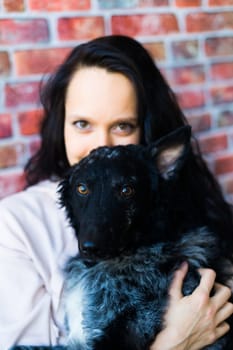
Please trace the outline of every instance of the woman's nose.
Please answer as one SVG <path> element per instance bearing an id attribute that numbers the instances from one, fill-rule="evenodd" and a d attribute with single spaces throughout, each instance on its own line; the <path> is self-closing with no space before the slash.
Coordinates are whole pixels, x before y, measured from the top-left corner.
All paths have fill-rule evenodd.
<path id="1" fill-rule="evenodd" d="M 111 135 L 108 131 L 100 131 L 96 136 L 96 141 L 95 139 L 96 147 L 96 148 L 101 146 L 105 146 L 112 147 L 113 145 L 113 141 Z"/>

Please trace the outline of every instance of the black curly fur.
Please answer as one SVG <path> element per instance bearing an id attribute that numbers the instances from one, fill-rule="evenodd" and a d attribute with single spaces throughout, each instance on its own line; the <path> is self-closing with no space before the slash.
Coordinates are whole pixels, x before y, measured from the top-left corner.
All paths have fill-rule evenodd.
<path id="1" fill-rule="evenodd" d="M 66 267 L 66 290 L 65 297 L 68 334 L 68 345 L 64 347 L 26 347 L 18 346 L 13 350 L 110 350 L 148 350 L 151 343 L 163 326 L 163 316 L 167 306 L 167 292 L 175 271 L 183 261 L 189 262 L 189 270 L 183 286 L 184 295 L 190 294 L 199 283 L 199 275 L 197 271 L 198 267 L 210 267 L 216 269 L 218 282 L 226 283 L 232 277 L 226 267 L 232 253 L 220 233 L 209 230 L 208 220 L 197 219 L 194 202 L 193 208 L 185 206 L 186 194 L 183 185 L 185 178 L 185 166 L 190 156 L 190 129 L 187 125 L 148 147 L 136 145 L 97 148 L 78 164 L 72 167 L 67 176 L 61 183 L 59 188 L 61 203 L 66 209 L 68 217 L 77 234 L 80 253 L 69 261 Z M 233 350 L 232 330 L 227 335 L 204 349 L 213 350 Z"/>

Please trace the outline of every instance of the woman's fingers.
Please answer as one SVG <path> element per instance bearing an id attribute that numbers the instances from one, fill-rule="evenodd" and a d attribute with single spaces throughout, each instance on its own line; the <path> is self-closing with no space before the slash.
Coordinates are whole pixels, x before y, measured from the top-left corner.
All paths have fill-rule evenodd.
<path id="1" fill-rule="evenodd" d="M 216 317 L 216 324 L 217 326 L 221 325 L 221 323 L 231 316 L 233 312 L 233 304 L 229 302 L 228 302 L 217 312 Z"/>
<path id="2" fill-rule="evenodd" d="M 169 289 L 170 301 L 171 302 L 179 299 L 183 297 L 182 290 L 183 282 L 188 270 L 188 263 L 186 262 L 185 261 L 175 273 L 171 284 Z"/>
<path id="3" fill-rule="evenodd" d="M 218 283 L 215 283 L 215 292 L 211 299 L 212 304 L 215 306 L 216 310 L 216 325 L 222 325 L 220 324 L 233 314 L 233 305 L 232 303 L 228 301 L 232 294 L 232 292 L 230 288 L 222 285 Z"/>
<path id="4" fill-rule="evenodd" d="M 233 312 L 233 304 L 228 301 L 231 293 L 229 288 L 215 282 L 216 273 L 210 269 L 200 269 L 200 282 L 191 295 L 182 296 L 182 285 L 188 269 L 188 264 L 184 263 L 175 273 L 169 290 L 170 296 L 170 300 L 168 308 L 164 318 L 165 329 L 160 338 L 166 343 L 169 337 L 175 337 L 174 344 L 182 344 L 182 349 L 196 350 L 201 349 L 210 344 L 211 344 L 224 335 L 229 331 L 229 327 L 227 320 Z M 214 286 L 216 292 L 211 296 Z"/>
<path id="5" fill-rule="evenodd" d="M 215 282 L 216 274 L 214 270 L 205 268 L 206 269 L 202 269 L 202 268 L 198 270 L 201 276 L 201 277 L 199 285 L 195 291 L 199 292 L 200 289 L 207 293 L 209 295 L 213 287 Z"/>
<path id="6" fill-rule="evenodd" d="M 230 329 L 230 327 L 228 323 L 226 322 L 222 322 L 222 323 L 217 326 L 219 327 L 216 327 L 215 333 L 215 337 L 213 341 L 210 342 L 210 344 L 211 344 L 218 339 L 227 333 Z"/>
<path id="7" fill-rule="evenodd" d="M 233 304 L 228 301 L 232 294 L 232 292 L 230 288 L 226 286 L 222 285 L 218 283 L 214 283 L 216 274 L 213 270 L 209 269 L 200 269 L 201 278 L 200 283 L 198 287 L 193 293 L 200 293 L 200 290 L 205 294 L 209 296 L 210 293 L 214 285 L 214 294 L 212 297 L 208 297 L 209 300 L 208 312 L 209 316 L 214 317 L 214 323 L 216 327 L 220 325 L 220 332 L 226 332 L 225 330 L 229 328 L 226 322 L 224 322 L 228 317 L 232 315 L 233 311 Z M 203 294 L 202 292 L 202 298 Z"/>
<path id="8" fill-rule="evenodd" d="M 213 295 L 212 299 L 214 302 L 217 308 L 221 308 L 229 299 L 231 296 L 232 292 L 230 288 L 226 286 L 224 286 L 218 283 L 215 283 L 214 287 L 215 287 L 214 295 Z"/>

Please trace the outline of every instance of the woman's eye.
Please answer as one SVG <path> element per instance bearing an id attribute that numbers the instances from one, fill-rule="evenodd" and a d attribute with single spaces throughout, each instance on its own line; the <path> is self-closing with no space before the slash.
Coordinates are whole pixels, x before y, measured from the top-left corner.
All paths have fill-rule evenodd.
<path id="1" fill-rule="evenodd" d="M 121 123 L 115 126 L 115 130 L 120 133 L 128 134 L 132 132 L 135 128 L 136 127 L 132 124 L 128 123 Z"/>
<path id="2" fill-rule="evenodd" d="M 78 129 L 84 130 L 88 129 L 90 125 L 87 121 L 83 120 L 78 120 L 80 121 L 75 121 L 74 124 Z"/>
<path id="3" fill-rule="evenodd" d="M 122 197 L 126 198 L 130 198 L 134 195 L 135 191 L 133 187 L 134 186 L 128 185 L 123 185 L 120 190 L 120 193 Z"/>
<path id="4" fill-rule="evenodd" d="M 88 195 L 90 192 L 86 184 L 82 183 L 81 183 L 77 185 L 77 192 L 82 195 Z"/>

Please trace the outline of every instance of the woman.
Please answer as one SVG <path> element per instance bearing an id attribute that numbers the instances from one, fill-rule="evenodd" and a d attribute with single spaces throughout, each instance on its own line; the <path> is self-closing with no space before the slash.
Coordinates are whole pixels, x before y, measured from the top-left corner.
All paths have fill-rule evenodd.
<path id="1" fill-rule="evenodd" d="M 52 345 L 65 343 L 65 334 L 61 297 L 63 282 L 62 270 L 68 258 L 77 253 L 77 243 L 63 211 L 57 203 L 56 186 L 68 168 L 88 154 L 92 149 L 102 145 L 114 146 L 119 144 L 140 143 L 146 144 L 186 123 L 185 119 L 171 90 L 148 54 L 139 43 L 132 39 L 121 36 L 111 36 L 99 38 L 76 47 L 47 83 L 41 96 L 45 116 L 41 131 L 42 142 L 40 150 L 25 167 L 29 186 L 27 190 L 5 199 L 0 203 L 0 220 L 1 224 L 0 247 L 0 274 L 1 278 L 0 299 L 0 337 L 1 349 L 5 350 L 14 344 L 35 345 Z M 164 321 L 164 329 L 157 337 L 151 347 L 152 350 L 197 350 L 213 342 L 229 330 L 226 320 L 233 312 L 233 306 L 228 301 L 230 294 L 230 289 L 216 283 L 216 293 L 210 297 L 210 292 L 214 286 L 215 272 L 205 269 L 200 271 L 202 277 L 199 285 L 192 295 L 183 298 L 182 291 L 182 282 L 187 271 L 185 262 L 175 275 L 170 291 L 170 302 Z M 192 160 L 186 170 L 187 174 L 183 189 L 183 196 L 187 204 L 187 209 L 193 211 L 189 218 L 218 230 L 227 238 L 233 228 L 231 210 L 225 202 L 218 186 L 204 164 L 200 156 L 193 154 Z M 190 179 L 195 171 L 195 183 Z"/>

